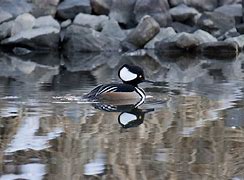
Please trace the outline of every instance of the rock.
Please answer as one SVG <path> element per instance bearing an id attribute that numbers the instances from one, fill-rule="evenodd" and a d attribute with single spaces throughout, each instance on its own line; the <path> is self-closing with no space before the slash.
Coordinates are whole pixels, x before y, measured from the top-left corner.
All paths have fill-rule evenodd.
<path id="1" fill-rule="evenodd" d="M 93 15 L 86 14 L 80 13 L 75 17 L 75 18 L 73 22 L 76 25 L 78 25 L 86 27 L 93 28 L 94 30 L 101 31 L 103 27 L 104 24 L 108 21 L 108 17 L 104 15 L 97 16 Z"/>
<path id="2" fill-rule="evenodd" d="M 112 4 L 112 0 L 91 0 L 91 4 L 93 12 L 98 15 L 108 15 L 110 10 L 110 8 Z"/>
<path id="3" fill-rule="evenodd" d="M 4 39 L 10 36 L 11 34 L 11 30 L 14 23 L 14 21 L 10 21 L 0 24 L 0 40 Z"/>
<path id="4" fill-rule="evenodd" d="M 120 50 L 120 48 L 119 41 L 105 36 L 101 33 L 89 28 L 76 25 L 70 25 L 66 30 L 64 40 L 64 50 L 65 50 L 67 54 L 74 52 L 87 52 L 106 51 L 116 51 Z"/>
<path id="5" fill-rule="evenodd" d="M 143 16 L 144 17 L 145 15 L 149 15 L 152 17 L 158 22 L 161 27 L 168 25 L 171 21 L 171 17 L 169 13 L 169 5 L 167 0 L 137 0 L 135 5 L 134 12 L 135 16 L 136 14 L 136 21 L 139 22 Z"/>
<path id="6" fill-rule="evenodd" d="M 155 48 L 157 52 L 157 55 L 158 53 L 160 57 L 162 55 L 160 54 L 169 53 L 176 53 L 174 52 L 183 53 L 186 51 L 184 49 L 180 48 L 176 45 L 176 42 L 168 42 L 160 41 L 155 43 Z"/>
<path id="7" fill-rule="evenodd" d="M 46 16 L 48 15 L 55 16 L 57 10 L 57 6 L 58 6 L 60 0 L 34 0 L 30 1 L 33 3 L 33 8 L 31 12 L 35 17 Z"/>
<path id="8" fill-rule="evenodd" d="M 198 27 L 210 33 L 216 37 L 218 37 L 222 35 L 226 32 L 234 27 L 235 27 L 235 21 L 234 17 L 228 16 L 222 13 L 216 12 L 205 12 L 200 18 L 197 23 Z"/>
<path id="9" fill-rule="evenodd" d="M 220 41 L 216 42 L 212 42 L 204 43 L 199 46 L 200 51 L 204 54 L 213 54 L 217 56 L 217 55 L 224 54 L 228 54 L 226 53 L 233 54 L 237 54 L 239 49 L 237 43 L 233 42 L 223 41 Z"/>
<path id="10" fill-rule="evenodd" d="M 59 38 L 59 30 L 55 29 L 57 28 L 49 27 L 44 27 L 36 29 L 31 29 L 17 33 L 17 34 L 9 38 L 2 41 L 1 42 L 2 45 L 12 45 L 23 46 L 28 47 L 34 49 L 47 50 L 52 49 L 56 49 L 58 48 Z"/>
<path id="11" fill-rule="evenodd" d="M 229 30 L 222 35 L 223 36 L 218 37 L 219 42 L 220 41 L 224 40 L 228 38 L 235 37 L 239 36 L 240 35 L 239 31 L 238 33 L 236 28 L 233 28 Z"/>
<path id="12" fill-rule="evenodd" d="M 117 38 L 115 39 L 121 40 L 125 39 L 126 36 L 124 31 L 122 31 L 122 30 L 117 22 L 118 21 L 113 20 L 115 19 L 111 19 L 108 21 L 106 21 L 101 32 L 103 35 L 113 38 Z"/>
<path id="13" fill-rule="evenodd" d="M 44 16 L 40 17 L 35 20 L 33 28 L 48 27 L 53 27 L 59 30 L 60 30 L 60 26 L 58 22 L 51 16 L 50 15 L 48 16 Z"/>
<path id="14" fill-rule="evenodd" d="M 13 50 L 14 54 L 19 55 L 25 55 L 31 53 L 32 51 L 28 49 L 19 47 L 15 47 Z"/>
<path id="15" fill-rule="evenodd" d="M 200 0 L 202 1 L 196 0 L 169 0 L 170 5 L 172 6 L 176 6 L 180 4 L 185 4 L 191 7 L 193 7 L 201 11 L 210 11 L 214 10 L 217 6 L 218 4 L 218 0 Z"/>
<path id="16" fill-rule="evenodd" d="M 165 42 L 169 40 L 167 39 L 170 39 L 176 35 L 176 33 L 172 27 L 167 27 L 169 28 L 161 28 L 159 33 L 151 40 L 145 45 L 145 48 L 150 49 L 154 49 L 155 47 L 155 43 L 159 41 L 165 41 Z"/>
<path id="17" fill-rule="evenodd" d="M 126 51 L 130 49 L 133 50 L 141 48 L 143 48 L 146 43 L 150 41 L 153 37 L 159 33 L 160 29 L 160 27 L 158 23 L 151 17 L 147 15 L 143 17 L 136 28 L 129 33 L 127 37 L 122 43 L 123 48 L 126 50 Z"/>
<path id="18" fill-rule="evenodd" d="M 34 25 L 35 21 L 35 17 L 28 13 L 24 13 L 24 14 L 18 16 L 15 20 L 13 26 L 11 30 L 11 36 L 15 36 L 14 35 L 27 30 L 32 29 L 32 28 Z"/>
<path id="19" fill-rule="evenodd" d="M 215 10 L 213 11 L 218 12 L 225 14 L 225 15 L 235 17 L 236 22 L 240 23 L 242 19 L 242 5 L 240 4 L 233 4 L 229 5 L 224 5 L 215 9 Z"/>
<path id="20" fill-rule="evenodd" d="M 0 8 L 0 24 L 6 21 L 8 21 L 13 18 L 12 14 L 8 13 L 10 12 L 4 11 L 4 10 Z"/>
<path id="21" fill-rule="evenodd" d="M 135 18 L 133 12 L 136 1 L 137 0 L 112 0 L 112 4 L 110 10 L 109 17 L 114 19 L 119 23 L 124 25 L 125 26 L 129 27 L 134 26 L 135 22 L 134 24 Z"/>
<path id="22" fill-rule="evenodd" d="M 172 22 L 170 26 L 178 33 L 185 32 L 186 32 L 190 33 L 196 30 L 196 28 L 179 22 L 173 22 L 173 24 Z"/>
<path id="23" fill-rule="evenodd" d="M 219 0 L 219 4 L 220 6 L 225 5 L 234 4 L 241 3 L 242 0 Z"/>
<path id="24" fill-rule="evenodd" d="M 68 20 L 62 22 L 61 24 L 61 28 L 67 28 L 70 24 L 71 26 L 72 21 L 70 19 L 66 19 Z"/>
<path id="25" fill-rule="evenodd" d="M 200 42 L 193 34 L 185 33 L 181 33 L 178 37 L 176 41 L 176 46 L 180 48 L 185 49 L 187 50 L 196 48 L 200 43 Z"/>
<path id="26" fill-rule="evenodd" d="M 244 34 L 244 23 L 242 24 L 240 24 L 236 26 L 237 32 L 241 33 L 239 34 Z"/>
<path id="27" fill-rule="evenodd" d="M 237 37 L 231 37 L 225 40 L 225 41 L 229 42 L 233 42 L 237 43 L 240 49 L 243 49 L 244 45 L 244 35 L 241 35 Z"/>
<path id="28" fill-rule="evenodd" d="M 0 6 L 0 10 L 1 9 L 9 13 L 15 17 L 19 15 L 24 13 L 31 12 L 32 8 L 32 6 L 29 2 L 28 4 L 28 0 L 1 0 Z"/>
<path id="29" fill-rule="evenodd" d="M 59 4 L 57 10 L 57 15 L 60 17 L 64 19 L 72 19 L 79 13 L 85 13 L 89 14 L 91 13 L 91 9 L 90 0 L 65 0 Z"/>
<path id="30" fill-rule="evenodd" d="M 194 32 L 194 36 L 198 39 L 200 44 L 210 42 L 217 42 L 217 39 L 207 32 L 200 29 Z"/>
<path id="31" fill-rule="evenodd" d="M 200 13 L 195 9 L 184 4 L 181 4 L 175 7 L 170 9 L 170 11 L 169 11 L 172 17 L 175 21 L 185 21 L 191 19 L 195 18 L 193 17 Z"/>

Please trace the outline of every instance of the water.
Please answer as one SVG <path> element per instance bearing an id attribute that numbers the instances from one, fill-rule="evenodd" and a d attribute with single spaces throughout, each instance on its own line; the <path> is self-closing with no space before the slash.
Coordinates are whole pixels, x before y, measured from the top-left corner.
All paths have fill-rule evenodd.
<path id="1" fill-rule="evenodd" d="M 142 57 L 136 56 L 123 56 L 116 54 L 77 54 L 69 59 L 52 54 L 17 57 L 0 53 L 0 170 L 1 180 L 18 179 L 65 179 L 113 179 L 130 180 L 148 179 L 152 180 L 171 179 L 231 179 L 235 180 L 244 179 L 244 98 L 243 94 L 244 84 L 244 53 L 235 58 L 223 60 L 200 57 L 169 57 L 157 58 L 150 54 Z M 155 86 L 147 84 L 142 85 L 148 97 L 141 106 L 135 107 L 129 103 L 92 103 L 82 99 L 82 95 L 101 83 L 118 81 L 117 71 L 123 63 L 132 63 L 143 67 L 147 78 L 156 81 Z"/>

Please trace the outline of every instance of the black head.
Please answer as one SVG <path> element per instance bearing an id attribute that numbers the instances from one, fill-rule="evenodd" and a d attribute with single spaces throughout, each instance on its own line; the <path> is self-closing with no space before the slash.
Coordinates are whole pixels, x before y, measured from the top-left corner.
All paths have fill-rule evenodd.
<path id="1" fill-rule="evenodd" d="M 145 82 L 146 82 L 143 70 L 138 66 L 130 65 L 126 64 L 122 66 L 119 70 L 118 75 L 119 77 L 124 83 L 129 84 L 136 86 L 140 83 Z"/>

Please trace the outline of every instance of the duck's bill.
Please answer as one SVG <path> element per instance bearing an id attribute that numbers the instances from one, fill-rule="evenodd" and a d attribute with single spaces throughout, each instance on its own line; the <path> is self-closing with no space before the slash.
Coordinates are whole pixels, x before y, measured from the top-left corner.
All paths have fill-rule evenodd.
<path id="1" fill-rule="evenodd" d="M 152 84 L 156 82 L 148 80 L 143 80 L 144 83 L 152 83 Z"/>

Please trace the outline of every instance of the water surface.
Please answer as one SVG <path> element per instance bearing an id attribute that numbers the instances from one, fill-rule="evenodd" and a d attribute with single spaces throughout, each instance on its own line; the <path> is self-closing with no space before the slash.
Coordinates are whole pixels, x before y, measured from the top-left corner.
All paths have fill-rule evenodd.
<path id="1" fill-rule="evenodd" d="M 0 180 L 19 179 L 75 179 L 128 179 L 132 180 L 145 179 L 155 180 L 170 179 L 244 179 L 244 103 L 243 98 L 244 81 L 244 53 L 233 59 L 209 59 L 202 57 L 181 56 L 177 57 L 158 57 L 150 53 L 143 56 L 128 56 L 117 54 L 104 53 L 100 54 L 76 54 L 69 58 L 53 54 L 45 55 L 41 54 L 18 57 L 1 52 L 0 57 Z M 146 77 L 156 82 L 154 86 L 147 84 L 140 85 L 145 89 L 148 98 L 140 107 L 134 107 L 132 103 L 92 103 L 82 99 L 82 95 L 101 83 L 118 82 L 117 71 L 125 62 L 143 67 Z"/>

